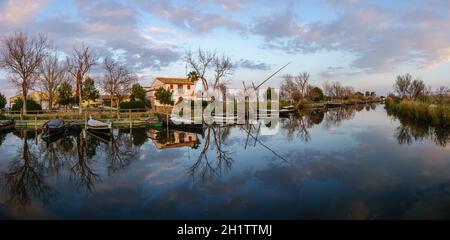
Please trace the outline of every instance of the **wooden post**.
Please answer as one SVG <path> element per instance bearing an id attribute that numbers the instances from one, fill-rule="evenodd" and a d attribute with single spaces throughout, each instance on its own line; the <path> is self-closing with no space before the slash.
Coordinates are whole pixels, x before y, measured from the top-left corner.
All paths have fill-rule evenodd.
<path id="1" fill-rule="evenodd" d="M 37 115 L 35 115 L 35 131 L 37 131 Z"/>
<path id="2" fill-rule="evenodd" d="M 129 117 L 130 125 L 130 129 L 132 129 L 132 120 L 131 109 L 129 109 Z"/>

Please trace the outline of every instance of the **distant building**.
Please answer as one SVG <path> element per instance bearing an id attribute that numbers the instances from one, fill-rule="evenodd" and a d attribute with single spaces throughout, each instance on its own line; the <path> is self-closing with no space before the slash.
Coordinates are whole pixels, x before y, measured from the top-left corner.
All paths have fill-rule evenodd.
<path id="1" fill-rule="evenodd" d="M 167 77 L 156 77 L 150 87 L 144 87 L 147 93 L 147 97 L 151 102 L 153 106 L 164 106 L 158 102 L 155 98 L 155 94 L 157 90 L 161 87 L 173 91 L 172 99 L 175 103 L 181 99 L 187 99 L 194 100 L 196 99 L 195 94 L 195 88 L 194 83 L 187 78 Z"/>

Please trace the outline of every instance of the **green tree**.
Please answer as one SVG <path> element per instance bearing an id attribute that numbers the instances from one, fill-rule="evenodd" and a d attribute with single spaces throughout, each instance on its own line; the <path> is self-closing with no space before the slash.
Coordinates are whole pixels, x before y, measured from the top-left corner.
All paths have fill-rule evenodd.
<path id="1" fill-rule="evenodd" d="M 75 102 L 75 98 L 73 96 L 73 90 L 71 85 L 66 81 L 62 83 L 58 89 L 58 104 L 65 106 L 71 105 Z"/>
<path id="2" fill-rule="evenodd" d="M 41 111 L 42 110 L 42 106 L 38 103 L 35 101 L 31 99 L 29 99 L 26 101 L 26 105 L 27 113 L 37 113 L 37 111 Z M 23 102 L 22 98 L 18 98 L 13 105 L 11 110 L 14 111 L 21 111 L 19 110 L 23 109 Z"/>
<path id="3" fill-rule="evenodd" d="M 155 98 L 162 104 L 167 105 L 171 105 L 173 104 L 172 97 L 173 92 L 171 90 L 167 89 L 167 90 L 162 87 L 161 87 L 156 91 L 155 96 Z"/>
<path id="4" fill-rule="evenodd" d="M 142 102 L 146 102 L 146 93 L 144 89 L 139 83 L 136 83 L 132 85 L 132 89 L 130 99 L 133 100 L 137 100 Z"/>
<path id="5" fill-rule="evenodd" d="M 309 88 L 308 97 L 312 100 L 317 102 L 323 100 L 325 96 L 321 88 L 317 87 L 311 87 Z"/>
<path id="6" fill-rule="evenodd" d="M 197 81 L 199 78 L 199 76 L 197 72 L 196 71 L 193 71 L 189 72 L 187 76 L 190 81 L 193 82 Z"/>
<path id="7" fill-rule="evenodd" d="M 5 107 L 7 103 L 6 97 L 1 93 L 0 94 L 0 109 L 6 108 Z"/>
<path id="8" fill-rule="evenodd" d="M 94 101 L 99 98 L 99 91 L 96 89 L 94 79 L 88 77 L 84 82 L 82 90 L 82 99 L 88 101 L 88 100 L 92 100 Z"/>

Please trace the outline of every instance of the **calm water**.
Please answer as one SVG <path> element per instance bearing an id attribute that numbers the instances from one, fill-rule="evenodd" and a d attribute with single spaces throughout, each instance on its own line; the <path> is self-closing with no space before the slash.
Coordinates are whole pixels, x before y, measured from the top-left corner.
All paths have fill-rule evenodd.
<path id="1" fill-rule="evenodd" d="M 207 129 L 203 135 L 172 130 L 168 132 L 149 129 L 116 129 L 114 142 L 89 135 L 70 135 L 50 143 L 42 141 L 36 132 L 20 130 L 0 135 L 0 218 L 51 219 L 276 219 L 435 219 L 450 219 L 450 130 L 430 128 L 400 121 L 387 115 L 382 105 L 355 109 L 337 109 L 326 112 L 311 112 L 281 120 L 278 132 L 274 135 L 258 135 L 259 124 L 255 124 L 250 131 L 237 126 Z"/>

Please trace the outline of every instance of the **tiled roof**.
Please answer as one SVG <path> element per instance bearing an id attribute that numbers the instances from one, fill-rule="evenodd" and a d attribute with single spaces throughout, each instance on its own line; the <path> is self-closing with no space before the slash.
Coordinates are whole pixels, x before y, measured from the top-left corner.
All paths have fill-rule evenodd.
<path id="1" fill-rule="evenodd" d="M 158 80 L 165 84 L 184 84 L 193 85 L 194 83 L 190 81 L 190 80 L 186 78 L 182 78 L 166 77 L 156 77 L 156 80 Z"/>

